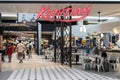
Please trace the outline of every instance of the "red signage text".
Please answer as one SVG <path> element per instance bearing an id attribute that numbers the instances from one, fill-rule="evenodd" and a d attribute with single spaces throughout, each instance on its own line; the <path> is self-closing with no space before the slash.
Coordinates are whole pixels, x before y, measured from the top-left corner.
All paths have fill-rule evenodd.
<path id="1" fill-rule="evenodd" d="M 41 18 L 47 20 L 47 21 L 51 21 L 52 22 L 56 20 L 56 21 L 65 22 L 73 22 L 84 19 L 85 18 L 89 15 L 91 10 L 91 6 L 86 7 L 82 8 L 83 7 L 73 8 L 67 8 L 59 10 L 59 9 L 52 10 L 50 6 L 42 6 L 38 14 L 37 19 Z M 69 17 L 71 16 L 78 16 L 78 18 L 72 19 L 70 21 Z M 62 16 L 63 18 L 64 19 L 61 18 Z"/>

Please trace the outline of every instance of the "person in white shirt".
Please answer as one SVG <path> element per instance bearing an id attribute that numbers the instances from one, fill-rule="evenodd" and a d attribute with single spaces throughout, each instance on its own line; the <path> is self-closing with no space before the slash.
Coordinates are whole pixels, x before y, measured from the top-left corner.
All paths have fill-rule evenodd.
<path id="1" fill-rule="evenodd" d="M 23 58 L 24 50 L 25 50 L 25 46 L 22 42 L 21 44 L 21 40 L 19 40 L 19 44 L 18 42 L 17 46 L 18 58 L 20 60 L 19 63 L 23 63 L 23 59 L 22 61 Z"/>

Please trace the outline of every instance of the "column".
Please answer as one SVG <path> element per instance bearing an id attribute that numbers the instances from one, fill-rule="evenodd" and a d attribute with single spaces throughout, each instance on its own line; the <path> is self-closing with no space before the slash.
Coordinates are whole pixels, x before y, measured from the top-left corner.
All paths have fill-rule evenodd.
<path id="1" fill-rule="evenodd" d="M 38 33 L 37 37 L 38 35 L 37 44 L 38 42 L 37 47 L 37 54 L 40 55 L 41 55 L 41 25 L 38 21 L 38 28 L 37 35 Z"/>
<path id="2" fill-rule="evenodd" d="M 65 64 L 64 63 L 64 50 L 63 52 L 64 44 L 64 30 L 63 32 L 64 28 L 63 29 L 64 26 L 62 22 L 61 23 L 61 42 L 60 46 L 61 52 L 61 65 Z"/>
<path id="3" fill-rule="evenodd" d="M 0 34 L 0 44 L 2 44 L 3 40 L 3 35 Z"/>
<path id="4" fill-rule="evenodd" d="M 55 34 L 54 32 L 54 47 L 55 45 L 54 50 L 54 62 L 56 62 L 56 50 L 57 46 L 56 43 L 56 20 L 54 23 Z"/>
<path id="5" fill-rule="evenodd" d="M 34 33 L 34 43 L 35 53 L 37 53 L 37 35 L 38 34 Z"/>

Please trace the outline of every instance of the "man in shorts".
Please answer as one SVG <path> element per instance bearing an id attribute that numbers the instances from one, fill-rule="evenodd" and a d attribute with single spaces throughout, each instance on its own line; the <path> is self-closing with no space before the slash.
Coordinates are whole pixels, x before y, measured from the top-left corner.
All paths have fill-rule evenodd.
<path id="1" fill-rule="evenodd" d="M 17 46 L 18 58 L 20 60 L 19 63 L 23 63 L 23 59 L 22 61 L 23 58 L 24 50 L 25 50 L 25 46 L 22 42 L 21 44 L 21 40 L 19 40 L 19 44 L 18 42 Z"/>

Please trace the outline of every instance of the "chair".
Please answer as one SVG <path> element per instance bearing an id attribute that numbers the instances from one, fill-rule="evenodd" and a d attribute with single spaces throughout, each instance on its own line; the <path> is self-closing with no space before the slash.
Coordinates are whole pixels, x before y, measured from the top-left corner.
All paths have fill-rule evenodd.
<path id="1" fill-rule="evenodd" d="M 94 68 L 95 60 L 94 58 L 90 58 L 91 60 L 90 65 L 90 69 L 93 69 Z"/>
<path id="2" fill-rule="evenodd" d="M 103 63 L 104 62 L 104 58 L 101 58 L 101 60 L 99 64 L 96 64 L 98 72 L 100 72 L 100 68 L 102 68 L 103 71 L 105 71 Z"/>
<path id="3" fill-rule="evenodd" d="M 117 64 L 119 64 L 119 55 L 118 57 L 115 53 L 111 55 L 110 55 L 108 60 L 109 60 L 110 64 L 110 68 L 112 71 L 112 68 L 114 72 L 117 68 Z"/>
<path id="4" fill-rule="evenodd" d="M 89 57 L 85 56 L 82 58 L 82 60 L 83 64 L 82 62 L 83 66 L 83 70 L 84 70 L 86 69 L 86 65 L 88 69 L 88 66 L 90 70 L 91 68 L 91 61 L 89 62 L 86 61 L 89 60 Z"/>

